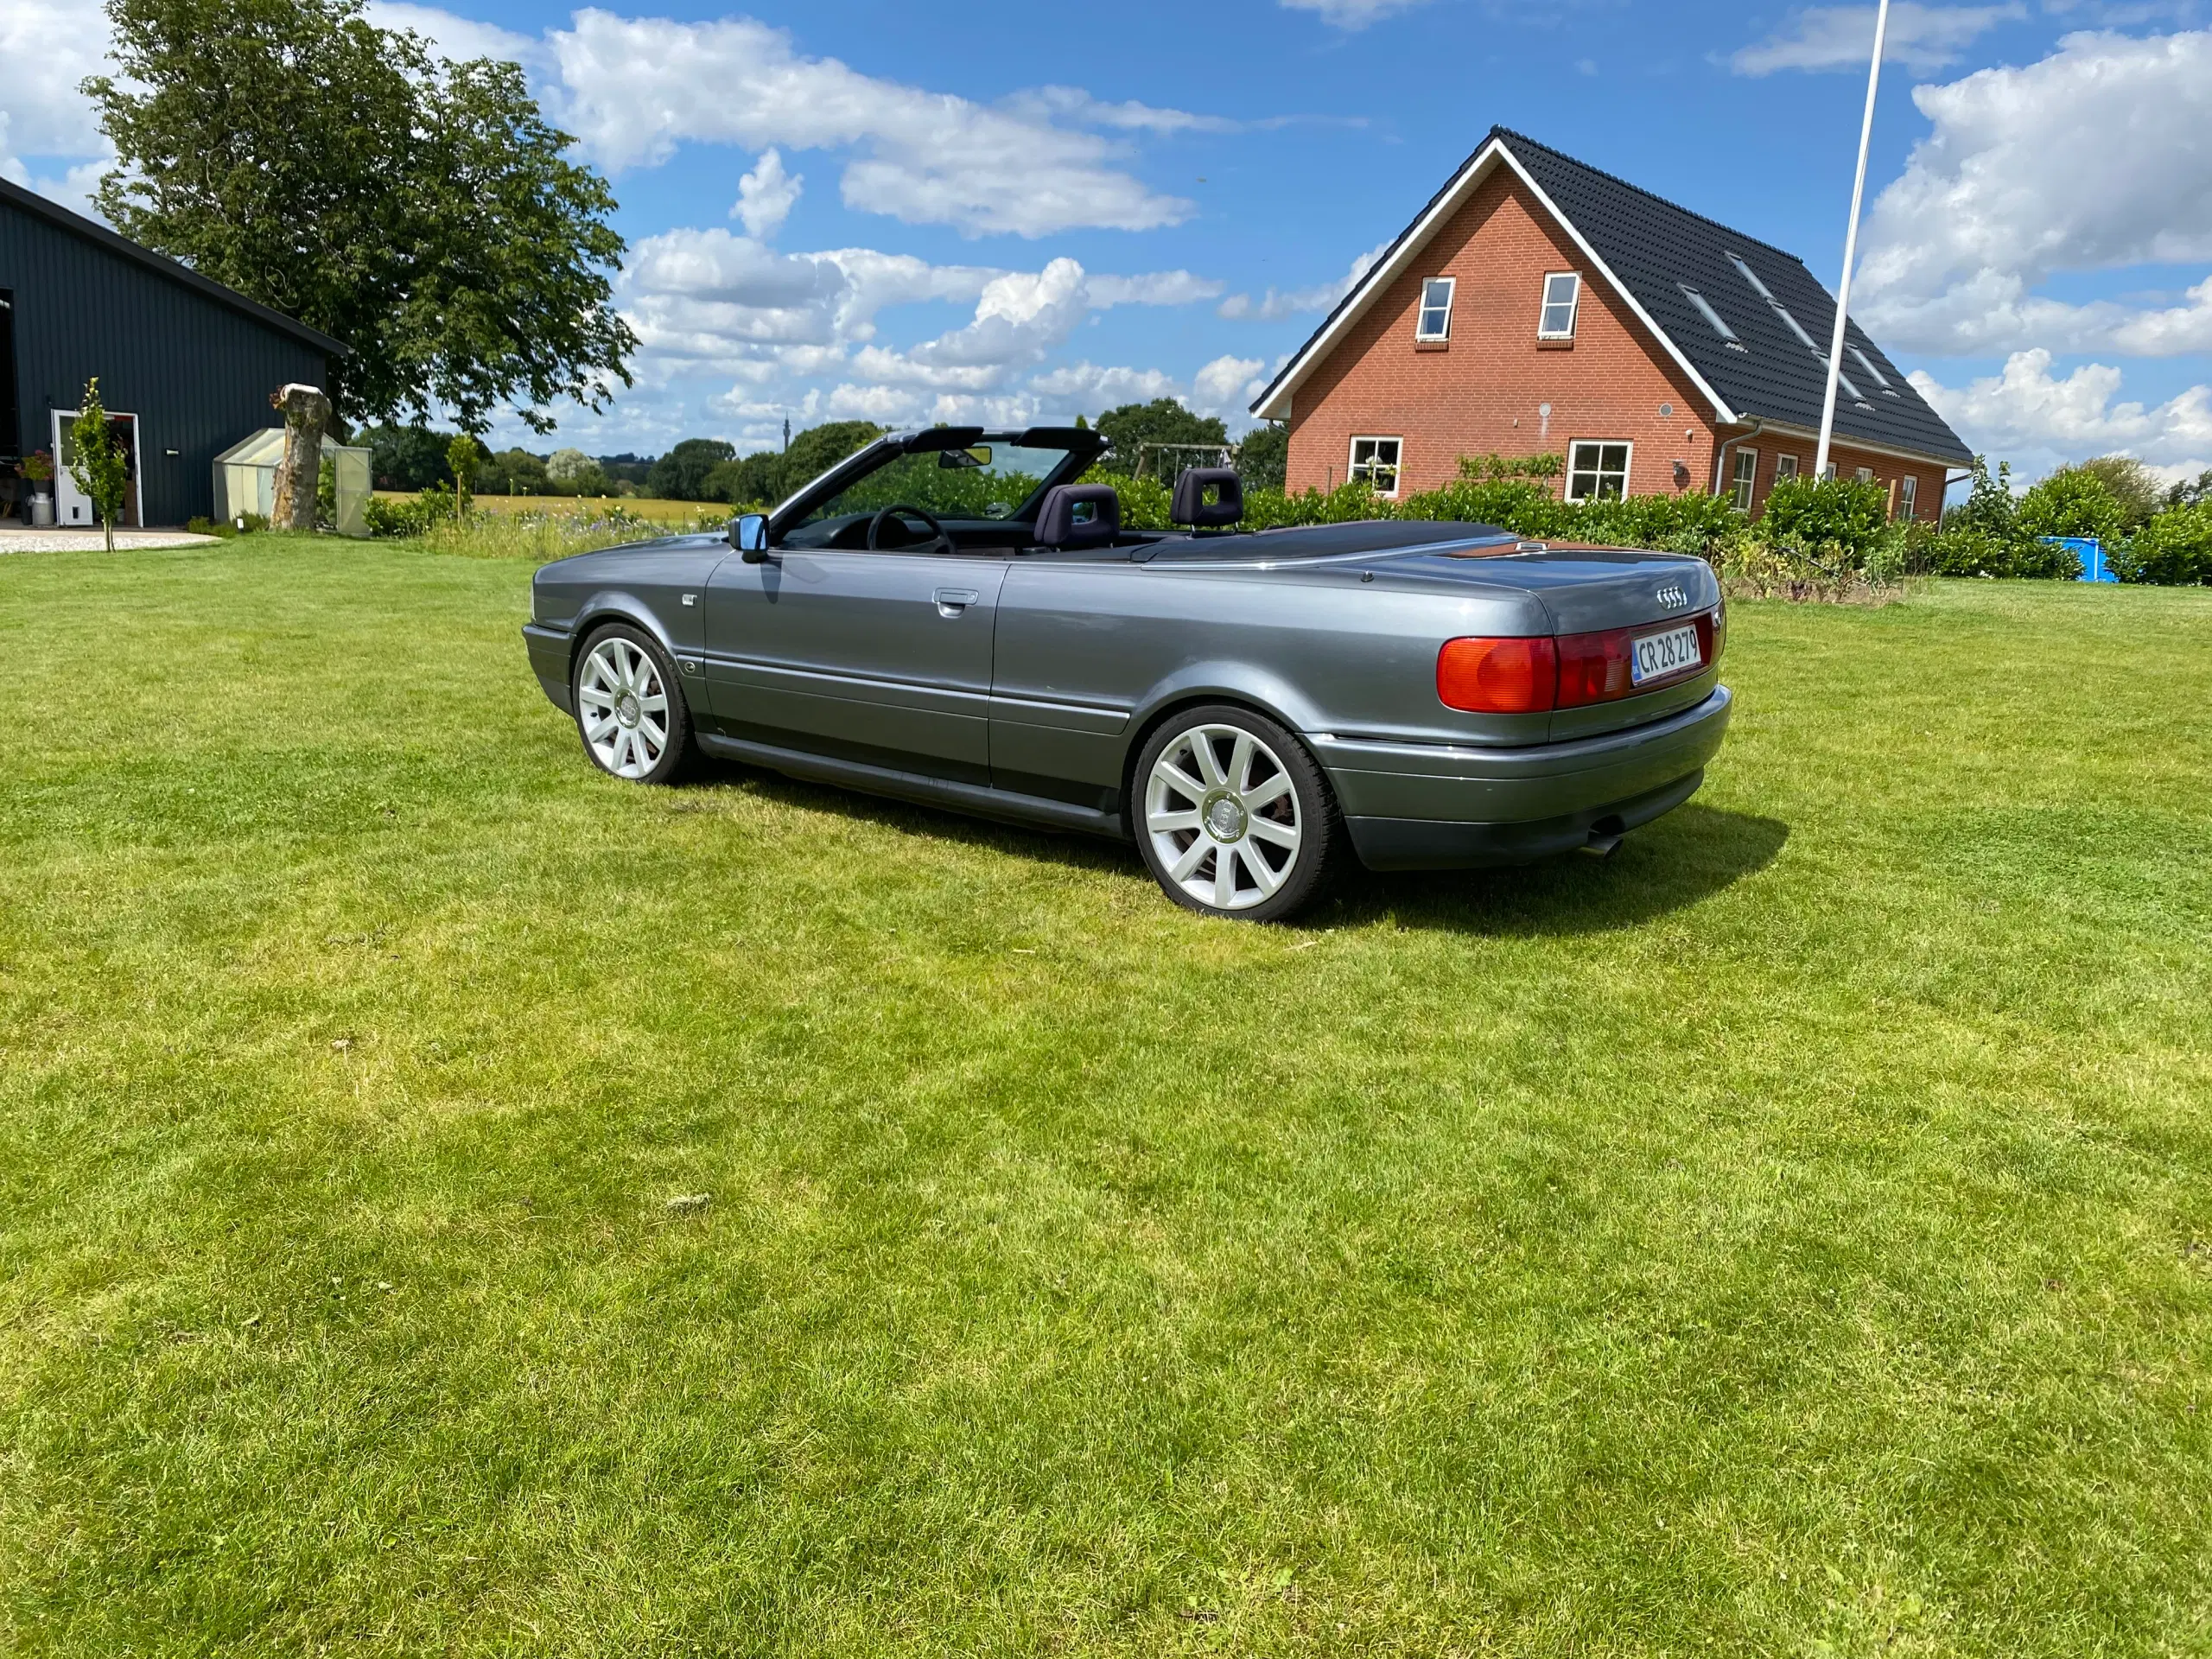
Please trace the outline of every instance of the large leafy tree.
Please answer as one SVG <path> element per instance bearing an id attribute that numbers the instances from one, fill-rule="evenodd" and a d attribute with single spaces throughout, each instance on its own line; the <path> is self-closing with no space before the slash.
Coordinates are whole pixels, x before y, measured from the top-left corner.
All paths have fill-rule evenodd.
<path id="1" fill-rule="evenodd" d="M 1154 476 L 1172 481 L 1184 467 L 1214 465 L 1218 457 L 1157 446 L 1184 444 L 1227 446 L 1227 430 L 1219 418 L 1200 416 L 1172 397 L 1162 397 L 1146 404 L 1128 404 L 1107 411 L 1097 419 L 1096 429 L 1109 443 L 1108 466 L 1122 474 Z"/>
<path id="2" fill-rule="evenodd" d="M 1236 469 L 1248 486 L 1281 489 L 1286 486 L 1289 428 L 1284 423 L 1269 422 L 1262 424 L 1246 435 L 1235 454 Z"/>
<path id="3" fill-rule="evenodd" d="M 615 202 L 603 179 L 563 157 L 570 137 L 543 121 L 518 66 L 486 60 L 455 64 L 435 57 L 422 36 L 369 23 L 358 0 L 106 0 L 120 74 L 85 82 L 118 158 L 96 193 L 99 210 L 124 233 L 350 345 L 353 353 L 332 365 L 334 404 L 349 422 L 449 410 L 463 428 L 480 432 L 503 404 L 539 431 L 553 425 L 547 406 L 566 397 L 603 408 L 638 342 L 610 302 L 625 244 L 605 220 Z"/>
<path id="4" fill-rule="evenodd" d="M 708 499 L 706 481 L 717 467 L 734 458 L 734 447 L 724 440 L 694 438 L 681 441 L 652 464 L 646 479 L 646 490 L 650 495 L 663 499 L 696 501 Z"/>

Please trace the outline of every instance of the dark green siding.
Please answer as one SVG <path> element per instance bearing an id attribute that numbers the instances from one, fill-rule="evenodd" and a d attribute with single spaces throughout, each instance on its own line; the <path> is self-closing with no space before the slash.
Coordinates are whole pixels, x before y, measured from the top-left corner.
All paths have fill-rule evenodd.
<path id="1" fill-rule="evenodd" d="M 98 374 L 107 408 L 138 416 L 144 522 L 173 525 L 212 512 L 214 456 L 251 432 L 276 424 L 269 396 L 285 382 L 327 383 L 327 357 L 311 343 L 95 237 L 59 224 L 12 199 L 0 199 L 0 288 L 12 291 L 21 448 L 28 451 L 52 444 L 52 410 L 76 407 L 87 378 Z"/>

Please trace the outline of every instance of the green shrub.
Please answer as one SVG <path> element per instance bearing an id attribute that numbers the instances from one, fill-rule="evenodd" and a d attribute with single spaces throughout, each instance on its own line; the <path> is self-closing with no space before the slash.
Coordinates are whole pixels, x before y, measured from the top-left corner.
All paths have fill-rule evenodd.
<path id="1" fill-rule="evenodd" d="M 1914 567 L 1923 573 L 1945 576 L 2064 580 L 2076 579 L 2082 573 L 2080 561 L 2071 549 L 2011 531 L 1993 531 L 1956 522 L 1946 526 L 1929 542 L 1924 561 Z"/>
<path id="2" fill-rule="evenodd" d="M 1413 519 L 1490 524 L 1527 537 L 1567 537 L 1574 512 L 1541 485 L 1529 480 L 1497 476 L 1478 479 L 1469 474 L 1463 461 L 1461 479 L 1440 489 L 1408 496 L 1397 508 L 1395 516 Z"/>
<path id="3" fill-rule="evenodd" d="M 1942 514 L 1944 528 L 1958 527 L 1976 529 L 1984 532 L 2008 536 L 2015 532 L 2018 505 L 2009 486 L 2009 463 L 2001 463 L 1993 478 L 1984 456 L 1975 455 L 1971 461 L 1970 476 L 1972 480 L 1967 500 Z"/>
<path id="4" fill-rule="evenodd" d="M 2125 511 L 2104 476 L 2083 467 L 2069 467 L 2054 473 L 2031 487 L 2018 503 L 2015 523 L 2021 534 L 2031 537 L 2108 537 L 2120 529 Z"/>
<path id="5" fill-rule="evenodd" d="M 1882 486 L 1871 480 L 1801 478 L 1777 482 L 1767 499 L 1758 528 L 1767 540 L 1830 566 L 1850 571 L 1864 570 L 1887 527 L 1887 500 Z"/>
<path id="6" fill-rule="evenodd" d="M 2173 585 L 2212 584 L 2212 498 L 2191 505 L 2171 507 L 2155 516 L 2130 541 L 2113 550 L 2111 563 L 2124 582 Z"/>
<path id="7" fill-rule="evenodd" d="M 411 499 L 391 499 L 372 496 L 365 505 L 365 523 L 372 537 L 418 537 L 435 526 L 454 520 L 461 512 L 460 500 L 454 491 L 434 484 Z"/>

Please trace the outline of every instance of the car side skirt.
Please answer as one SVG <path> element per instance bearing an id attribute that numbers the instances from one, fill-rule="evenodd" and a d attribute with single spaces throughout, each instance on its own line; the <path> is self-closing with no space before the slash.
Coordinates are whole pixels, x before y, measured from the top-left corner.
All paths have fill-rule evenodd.
<path id="1" fill-rule="evenodd" d="M 798 750 L 700 730 L 696 738 L 703 753 L 770 770 L 807 781 L 826 784 L 1034 828 L 1087 833 L 1120 841 L 1129 839 L 1122 815 L 1084 805 Z"/>

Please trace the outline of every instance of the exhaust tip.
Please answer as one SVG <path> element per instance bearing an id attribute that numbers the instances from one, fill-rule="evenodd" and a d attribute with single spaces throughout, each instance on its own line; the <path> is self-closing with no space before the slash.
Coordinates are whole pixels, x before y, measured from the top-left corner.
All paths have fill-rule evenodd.
<path id="1" fill-rule="evenodd" d="M 1586 841 L 1580 850 L 1601 859 L 1609 859 L 1617 852 L 1623 842 L 1626 830 L 1617 817 L 1610 815 L 1591 825 Z"/>

